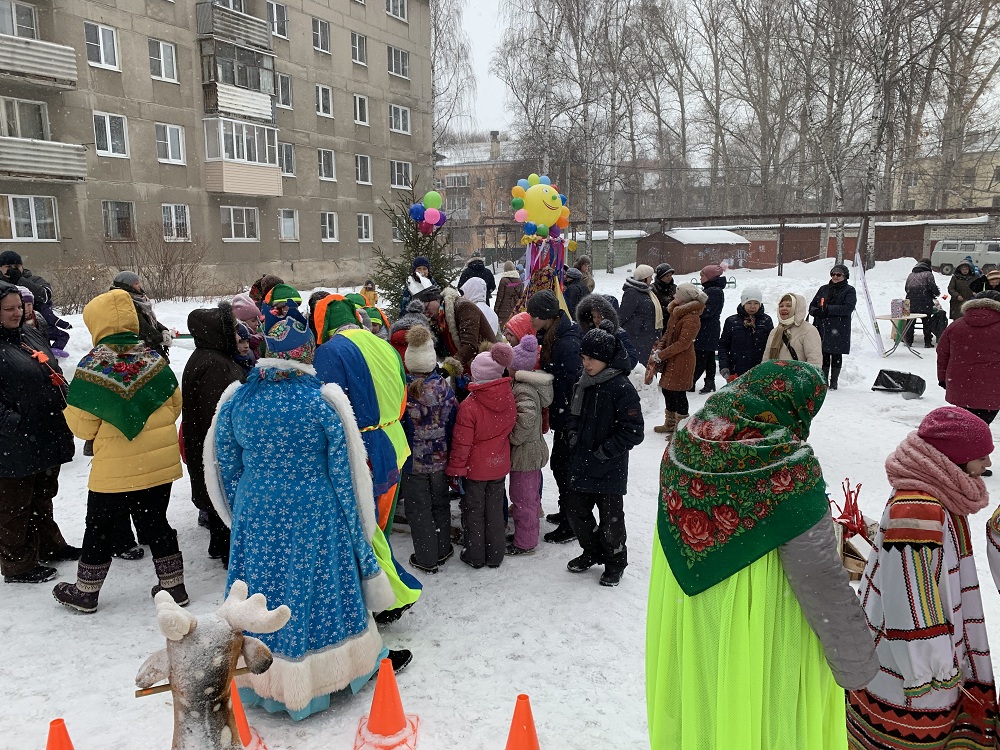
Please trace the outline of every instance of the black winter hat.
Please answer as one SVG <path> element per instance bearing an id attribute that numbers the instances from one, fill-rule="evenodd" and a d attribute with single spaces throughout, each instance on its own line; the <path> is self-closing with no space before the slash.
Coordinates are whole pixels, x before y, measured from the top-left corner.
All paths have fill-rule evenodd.
<path id="1" fill-rule="evenodd" d="M 1000 292 L 994 290 L 988 289 L 975 295 L 973 299 L 988 299 L 995 302 L 1000 302 Z"/>
<path id="2" fill-rule="evenodd" d="M 0 266 L 5 265 L 22 265 L 22 258 L 18 253 L 12 250 L 4 250 L 0 255 Z"/>
<path id="3" fill-rule="evenodd" d="M 561 309 L 558 301 L 554 293 L 549 290 L 541 290 L 530 297 L 527 304 L 527 311 L 530 316 L 543 320 L 555 319 L 559 317 Z"/>
<path id="4" fill-rule="evenodd" d="M 843 264 L 835 264 L 831 269 L 831 274 L 834 272 L 839 272 L 843 274 L 845 280 L 850 278 L 850 274 L 849 270 L 847 266 Z"/>
<path id="5" fill-rule="evenodd" d="M 668 263 L 662 263 L 656 266 L 654 278 L 658 280 L 663 276 L 669 274 L 674 274 L 675 272 L 672 266 Z"/>
<path id="6" fill-rule="evenodd" d="M 608 321 L 602 321 L 600 326 L 587 332 L 583 337 L 581 345 L 581 354 L 606 363 L 613 362 L 618 345 L 617 337 L 609 329 L 614 326 Z"/>

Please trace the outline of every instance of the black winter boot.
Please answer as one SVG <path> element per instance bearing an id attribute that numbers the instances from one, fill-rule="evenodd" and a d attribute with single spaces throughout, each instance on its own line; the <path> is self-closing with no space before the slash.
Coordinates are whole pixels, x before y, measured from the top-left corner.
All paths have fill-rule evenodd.
<path id="1" fill-rule="evenodd" d="M 824 376 L 824 382 L 828 385 L 830 385 L 830 375 L 831 367 L 830 363 L 828 359 L 824 359 L 822 367 Z"/>
<path id="2" fill-rule="evenodd" d="M 78 566 L 78 578 L 75 584 L 60 582 L 53 588 L 53 595 L 55 599 L 65 606 L 87 614 L 92 613 L 97 610 L 99 593 L 111 566 L 111 562 L 100 565 L 90 565 L 80 562 Z"/>
<path id="3" fill-rule="evenodd" d="M 155 597 L 161 590 L 167 591 L 178 605 L 185 606 L 190 602 L 184 583 L 183 554 L 179 552 L 166 557 L 157 558 L 153 560 L 159 583 L 151 588 L 151 596 Z"/>
<path id="4" fill-rule="evenodd" d="M 830 372 L 829 383 L 829 390 L 838 390 L 838 382 L 840 373 L 842 368 L 840 367 L 833 367 Z"/>

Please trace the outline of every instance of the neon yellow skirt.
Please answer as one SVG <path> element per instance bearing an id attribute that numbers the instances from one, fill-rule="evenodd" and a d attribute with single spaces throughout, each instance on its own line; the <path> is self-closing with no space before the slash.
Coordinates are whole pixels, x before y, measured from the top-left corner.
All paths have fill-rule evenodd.
<path id="1" fill-rule="evenodd" d="M 842 750 L 847 746 L 845 694 L 833 678 L 820 642 L 808 624 L 787 581 L 776 549 L 705 592 L 689 598 L 678 586 L 657 539 L 654 543 L 647 625 L 646 687 L 651 750 Z"/>

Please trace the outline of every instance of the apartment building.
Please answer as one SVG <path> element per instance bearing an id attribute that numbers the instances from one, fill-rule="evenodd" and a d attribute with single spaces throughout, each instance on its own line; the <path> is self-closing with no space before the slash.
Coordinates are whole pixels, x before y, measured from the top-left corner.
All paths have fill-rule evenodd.
<path id="1" fill-rule="evenodd" d="M 190 242 L 205 247 L 204 264 L 222 278 L 245 279 L 270 271 L 296 283 L 352 283 L 369 271 L 374 246 L 391 247 L 395 231 L 379 208 L 393 202 L 415 177 L 430 182 L 432 158 L 429 0 L 108 0 L 0 0 L 0 247 L 17 249 L 37 269 L 75 266 L 100 257 L 108 243 L 126 243 L 152 235 L 164 242 Z"/>

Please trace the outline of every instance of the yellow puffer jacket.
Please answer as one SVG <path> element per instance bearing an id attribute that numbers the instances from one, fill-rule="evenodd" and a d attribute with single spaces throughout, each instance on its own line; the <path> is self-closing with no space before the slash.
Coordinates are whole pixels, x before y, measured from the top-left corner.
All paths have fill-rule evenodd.
<path id="1" fill-rule="evenodd" d="M 175 423 L 181 412 L 181 393 L 178 387 L 165 403 L 152 413 L 140 433 L 131 442 L 116 427 L 75 406 L 68 406 L 64 412 L 67 423 L 75 436 L 83 440 L 94 440 L 94 454 L 88 486 L 94 492 L 114 493 L 145 489 L 171 482 L 183 477 Z M 108 335 L 126 332 L 139 333 L 138 318 L 131 297 L 124 290 L 113 290 L 94 299 L 84 308 L 84 321 L 91 333 L 94 345 Z"/>

